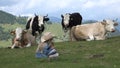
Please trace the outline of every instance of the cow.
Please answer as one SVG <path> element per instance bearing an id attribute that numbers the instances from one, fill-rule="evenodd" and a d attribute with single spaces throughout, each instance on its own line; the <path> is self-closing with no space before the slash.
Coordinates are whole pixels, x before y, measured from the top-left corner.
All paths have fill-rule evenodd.
<path id="1" fill-rule="evenodd" d="M 107 32 L 106 34 L 106 38 L 112 37 L 111 32 Z M 113 20 L 113 22 L 117 22 L 118 18 L 117 18 Z M 116 24 L 115 26 L 117 26 Z"/>
<path id="2" fill-rule="evenodd" d="M 31 30 L 32 31 L 32 35 L 35 36 L 36 36 L 37 31 L 40 35 L 44 30 L 46 28 L 44 27 L 44 23 L 48 21 L 49 19 L 47 16 L 49 15 L 45 16 L 39 16 L 35 14 L 35 16 L 33 17 L 29 17 L 26 25 L 26 30 Z"/>
<path id="3" fill-rule="evenodd" d="M 81 17 L 80 13 L 76 13 L 78 12 L 74 13 L 71 13 L 73 14 L 67 13 L 63 15 L 64 14 L 61 15 L 62 19 L 61 23 L 63 31 L 64 31 L 64 37 L 65 37 L 67 32 L 68 32 L 69 29 L 70 31 L 72 27 L 78 25 L 80 25 L 82 21 L 82 15 Z"/>
<path id="4" fill-rule="evenodd" d="M 105 40 L 106 38 L 107 31 L 108 32 L 115 32 L 115 26 L 119 24 L 111 20 L 104 20 L 99 22 L 94 23 L 86 24 L 79 25 L 72 27 L 71 31 L 72 41 L 87 40 L 87 41 L 96 40 Z"/>
<path id="5" fill-rule="evenodd" d="M 13 49 L 17 47 L 18 48 L 29 47 L 35 45 L 36 45 L 35 36 L 34 36 L 29 32 L 31 31 L 24 30 L 20 27 L 19 27 L 14 30 L 10 32 L 14 37 L 13 36 L 12 42 L 12 46 L 9 48 Z"/>

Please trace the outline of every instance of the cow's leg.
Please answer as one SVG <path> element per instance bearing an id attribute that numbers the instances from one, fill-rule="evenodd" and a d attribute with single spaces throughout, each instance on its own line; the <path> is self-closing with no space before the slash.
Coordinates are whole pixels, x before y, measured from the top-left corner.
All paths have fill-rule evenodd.
<path id="1" fill-rule="evenodd" d="M 43 32 L 37 31 L 40 33 L 37 33 L 36 40 L 37 44 L 38 44 L 42 41 L 40 41 L 42 33 Z"/>
<path id="2" fill-rule="evenodd" d="M 70 27 L 69 32 L 69 40 L 72 41 L 76 39 L 72 39 L 73 35 Z"/>
<path id="3" fill-rule="evenodd" d="M 95 39 L 98 40 L 105 40 L 105 36 L 96 36 Z"/>
<path id="4" fill-rule="evenodd" d="M 95 36 L 95 39 L 98 40 L 105 40 L 106 39 L 106 35 L 107 34 L 103 33 L 97 36 Z"/>
<path id="5" fill-rule="evenodd" d="M 105 40 L 105 38 L 97 37 L 96 40 Z"/>
<path id="6" fill-rule="evenodd" d="M 25 46 L 28 47 L 32 46 L 31 45 L 31 43 L 29 43 Z"/>
<path id="7" fill-rule="evenodd" d="M 35 36 L 35 32 L 36 31 L 32 30 L 32 35 Z"/>
<path id="8" fill-rule="evenodd" d="M 88 41 L 94 40 L 94 36 L 92 35 L 91 34 L 87 40 Z"/>
<path id="9" fill-rule="evenodd" d="M 66 37 L 67 33 L 68 30 L 63 29 L 65 30 L 64 31 L 63 37 Z"/>
<path id="10" fill-rule="evenodd" d="M 70 41 L 74 41 L 75 39 L 70 29 Z"/>
<path id="11" fill-rule="evenodd" d="M 72 29 L 70 29 L 70 41 L 77 41 L 74 35 L 75 27 Z"/>
<path id="12" fill-rule="evenodd" d="M 111 37 L 111 33 L 109 32 L 108 31 L 105 35 L 106 39 L 107 38 Z"/>
<path id="13" fill-rule="evenodd" d="M 70 41 L 70 30 L 68 29 L 64 31 L 63 40 L 68 41 Z"/>
<path id="14" fill-rule="evenodd" d="M 41 36 L 37 36 L 36 39 L 37 44 L 41 43 L 40 42 L 40 40 Z"/>
<path id="15" fill-rule="evenodd" d="M 15 42 L 11 47 L 11 49 L 14 49 L 15 45 L 16 46 Z"/>

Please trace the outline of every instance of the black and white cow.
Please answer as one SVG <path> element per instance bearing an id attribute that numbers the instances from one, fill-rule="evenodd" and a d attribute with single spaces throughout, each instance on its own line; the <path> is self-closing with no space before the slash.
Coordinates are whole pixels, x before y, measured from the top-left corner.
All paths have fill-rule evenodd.
<path id="1" fill-rule="evenodd" d="M 45 27 L 44 28 L 44 23 L 50 19 L 47 17 L 49 15 L 45 16 L 40 16 L 36 15 L 33 17 L 28 18 L 28 21 L 26 25 L 26 30 L 31 30 L 32 32 L 33 37 L 34 36 L 38 35 L 36 33 L 38 32 L 40 34 L 44 31 Z"/>
<path id="2" fill-rule="evenodd" d="M 67 13 L 63 15 L 61 15 L 62 19 L 62 23 L 61 21 L 62 27 L 63 29 L 65 34 L 63 35 L 66 36 L 67 31 L 71 29 L 73 26 L 80 25 L 82 21 L 82 15 L 81 17 L 80 13 L 75 13 L 69 14 L 71 13 Z"/>

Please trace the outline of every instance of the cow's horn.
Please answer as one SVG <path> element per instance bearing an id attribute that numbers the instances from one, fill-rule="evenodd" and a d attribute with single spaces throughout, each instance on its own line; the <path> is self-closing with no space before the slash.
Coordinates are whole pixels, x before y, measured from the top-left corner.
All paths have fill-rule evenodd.
<path id="1" fill-rule="evenodd" d="M 103 22 L 106 22 L 105 18 L 104 20 L 103 18 Z"/>
<path id="2" fill-rule="evenodd" d="M 45 16 L 43 17 L 46 17 L 48 16 L 48 14 Z"/>
<path id="3" fill-rule="evenodd" d="M 118 19 L 117 17 L 114 21 L 113 19 L 113 22 L 117 21 Z"/>
<path id="4" fill-rule="evenodd" d="M 35 12 L 34 14 L 36 16 L 37 16 Z"/>

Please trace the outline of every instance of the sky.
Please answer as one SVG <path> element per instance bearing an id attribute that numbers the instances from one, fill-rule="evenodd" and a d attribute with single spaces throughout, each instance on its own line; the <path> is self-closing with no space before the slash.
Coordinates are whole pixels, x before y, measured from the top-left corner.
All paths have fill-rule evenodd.
<path id="1" fill-rule="evenodd" d="M 61 14 L 70 13 L 78 12 L 82 15 L 83 19 L 101 20 L 106 19 L 113 19 L 120 18 L 120 0 L 0 0 L 0 10 L 2 10 L 10 13 L 17 16 L 31 16 L 35 14 L 40 15 L 47 15 L 48 13 L 48 16 L 52 16 L 56 17 L 61 18 Z"/>

